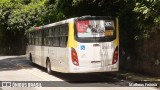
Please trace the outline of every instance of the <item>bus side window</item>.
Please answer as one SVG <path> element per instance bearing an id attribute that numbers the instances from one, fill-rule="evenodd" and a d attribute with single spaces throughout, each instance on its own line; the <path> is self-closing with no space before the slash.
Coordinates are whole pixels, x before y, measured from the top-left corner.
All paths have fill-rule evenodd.
<path id="1" fill-rule="evenodd" d="M 52 46 L 55 46 L 55 34 L 56 36 L 55 32 L 55 28 L 54 27 L 50 30 L 52 30 L 51 35 L 52 33 L 52 39 L 51 37 L 52 42 Z"/>
<path id="2" fill-rule="evenodd" d="M 41 31 L 39 31 L 38 38 L 38 45 L 41 45 Z"/>
<path id="3" fill-rule="evenodd" d="M 68 32 L 67 25 L 63 25 L 61 26 L 61 30 L 60 43 L 60 47 L 66 47 L 67 46 L 68 36 Z"/>
<path id="4" fill-rule="evenodd" d="M 48 34 L 48 30 L 44 30 L 44 45 L 48 46 L 48 38 L 47 40 Z"/>
<path id="5" fill-rule="evenodd" d="M 60 30 L 59 31 L 59 26 L 57 26 L 56 28 L 55 26 L 55 31 L 54 42 L 54 46 L 59 47 L 59 40 L 60 42 L 59 38 L 59 34 Z"/>
<path id="6" fill-rule="evenodd" d="M 69 30 L 68 27 L 69 29 L 68 25 L 65 25 L 65 34 L 68 38 L 68 34 Z"/>
<path id="7" fill-rule="evenodd" d="M 30 33 L 30 43 L 32 46 L 33 39 L 32 41 L 33 36 L 32 38 L 32 33 Z"/>
<path id="8" fill-rule="evenodd" d="M 39 41 L 38 40 L 38 32 L 36 30 L 35 35 L 35 45 L 38 45 Z"/>
<path id="9" fill-rule="evenodd" d="M 61 43 L 60 46 L 62 47 L 66 47 L 67 45 L 68 37 L 66 36 L 60 38 Z"/>
<path id="10" fill-rule="evenodd" d="M 29 33 L 29 44 L 31 45 L 32 44 L 32 40 L 31 33 Z"/>
<path id="11" fill-rule="evenodd" d="M 33 32 L 32 35 L 32 45 L 35 45 L 35 32 Z"/>
<path id="12" fill-rule="evenodd" d="M 30 37 L 30 33 L 27 33 L 27 42 L 30 46 L 30 39 L 31 41 Z"/>
<path id="13" fill-rule="evenodd" d="M 39 40 L 40 36 L 40 31 L 37 31 L 36 34 L 36 45 L 40 45 L 40 38 Z"/>

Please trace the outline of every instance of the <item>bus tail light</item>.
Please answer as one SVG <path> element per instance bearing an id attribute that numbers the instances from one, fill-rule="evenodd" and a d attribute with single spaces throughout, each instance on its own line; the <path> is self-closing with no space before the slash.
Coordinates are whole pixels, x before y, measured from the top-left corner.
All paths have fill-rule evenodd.
<path id="1" fill-rule="evenodd" d="M 75 49 L 73 48 L 71 48 L 71 52 L 72 62 L 74 65 L 79 66 L 79 63 L 77 53 Z"/>
<path id="2" fill-rule="evenodd" d="M 117 46 L 114 52 L 113 57 L 112 64 L 115 64 L 118 60 L 118 46 Z"/>

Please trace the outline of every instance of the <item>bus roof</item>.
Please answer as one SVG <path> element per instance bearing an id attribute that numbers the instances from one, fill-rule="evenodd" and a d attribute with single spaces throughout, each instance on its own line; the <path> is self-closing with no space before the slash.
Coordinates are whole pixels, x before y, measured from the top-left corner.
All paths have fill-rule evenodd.
<path id="1" fill-rule="evenodd" d="M 112 17 L 106 16 L 93 16 L 87 15 L 85 16 L 77 17 L 64 20 L 57 22 L 56 22 L 49 24 L 41 26 L 35 27 L 30 28 L 27 32 L 37 31 L 45 29 L 58 25 L 67 24 L 65 23 L 73 22 L 75 19 L 80 20 L 94 19 L 114 19 Z"/>

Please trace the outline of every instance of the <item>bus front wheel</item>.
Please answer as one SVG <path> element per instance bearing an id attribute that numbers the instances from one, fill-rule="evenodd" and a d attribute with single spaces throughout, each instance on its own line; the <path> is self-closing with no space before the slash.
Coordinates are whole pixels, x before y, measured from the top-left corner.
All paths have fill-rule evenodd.
<path id="1" fill-rule="evenodd" d="M 50 60 L 47 60 L 46 64 L 47 72 L 47 73 L 51 74 L 51 65 Z"/>

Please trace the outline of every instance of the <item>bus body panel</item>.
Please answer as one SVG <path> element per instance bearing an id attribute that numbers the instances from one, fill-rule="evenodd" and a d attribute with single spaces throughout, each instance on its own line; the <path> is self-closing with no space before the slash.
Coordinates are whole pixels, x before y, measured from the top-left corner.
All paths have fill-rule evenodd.
<path id="1" fill-rule="evenodd" d="M 72 61 L 72 59 L 70 56 L 69 65 L 69 73 L 80 73 L 97 72 L 107 72 L 118 71 L 119 69 L 119 61 L 118 61 L 114 64 L 112 64 L 113 55 L 114 49 L 115 51 L 114 42 L 106 42 L 104 43 L 78 43 L 78 48 L 77 46 L 76 50 L 78 53 L 79 66 L 74 65 Z M 100 44 L 100 46 L 94 47 L 92 46 L 95 44 Z M 81 50 L 82 49 L 82 45 L 84 46 L 85 44 L 85 49 Z M 110 47 L 108 46 L 113 44 L 113 47 L 111 45 Z M 104 46 L 102 49 L 102 45 Z M 71 51 L 70 54 L 71 56 Z M 107 48 L 104 48 L 105 47 Z"/>
<path id="2" fill-rule="evenodd" d="M 27 49 L 28 55 L 28 57 L 30 53 L 32 56 L 32 62 L 44 67 L 46 67 L 46 60 L 50 60 L 51 64 L 51 69 L 54 71 L 66 73 L 79 73 L 98 72 L 107 72 L 118 71 L 119 69 L 119 52 L 118 55 L 118 59 L 116 63 L 112 64 L 114 54 L 116 47 L 119 47 L 119 44 L 118 19 L 116 21 L 116 37 L 114 40 L 105 42 L 88 42 L 90 43 L 84 42 L 80 42 L 75 39 L 75 20 L 78 18 L 73 18 L 68 20 L 59 22 L 61 23 L 55 24 L 51 24 L 44 26 L 48 28 L 52 26 L 53 25 L 57 25 L 68 23 L 68 38 L 67 47 L 59 47 L 47 46 L 41 45 L 43 46 L 32 45 L 28 45 Z M 75 65 L 73 62 L 72 53 L 72 49 L 73 49 L 76 51 L 79 64 L 80 65 Z"/>
<path id="3" fill-rule="evenodd" d="M 71 48 L 69 48 L 67 49 L 65 54 L 62 60 L 64 61 L 58 61 L 60 60 L 56 57 L 54 57 L 50 56 L 51 55 L 55 56 L 53 53 L 51 54 L 51 51 L 57 51 L 55 48 L 48 47 L 44 47 L 44 52 L 43 50 L 44 56 L 45 57 L 40 57 L 43 59 L 40 61 L 44 63 L 40 64 L 34 61 L 32 62 L 35 63 L 41 66 L 46 67 L 46 59 L 48 56 L 51 62 L 52 67 L 51 67 L 53 71 L 61 72 L 66 73 L 81 73 L 96 72 L 105 72 L 118 71 L 118 64 L 111 65 L 105 66 L 101 67 L 103 66 L 98 66 L 89 62 L 90 61 L 92 60 L 90 58 L 88 61 L 80 63 L 80 64 L 88 62 L 88 66 L 75 66 L 72 61 L 70 55 L 71 57 Z M 30 52 L 32 54 L 33 60 L 37 59 L 33 57 L 35 52 L 36 53 L 38 52 L 36 51 L 34 51 L 34 50 L 33 48 L 37 47 L 38 46 L 31 45 L 29 46 L 31 50 L 33 50 L 33 51 Z M 63 57 L 58 57 L 61 58 Z M 49 49 L 50 50 L 51 50 L 50 52 Z M 65 51 L 64 49 L 63 51 Z M 50 54 L 49 56 L 49 52 Z M 65 63 L 62 63 L 63 62 Z"/>
<path id="4" fill-rule="evenodd" d="M 81 67 L 102 67 L 107 66 L 112 64 L 112 58 L 114 50 L 113 43 L 114 42 L 105 42 L 101 43 L 80 43 L 79 42 L 78 47 L 77 49 L 79 62 Z"/>
<path id="5" fill-rule="evenodd" d="M 35 63 L 39 65 L 42 65 L 40 64 L 41 62 L 41 46 L 29 45 L 28 46 L 29 51 L 28 49 L 29 53 L 30 55 L 31 53 L 32 58 L 32 62 Z M 29 56 L 29 55 L 28 54 L 28 56 Z"/>
<path id="6" fill-rule="evenodd" d="M 51 69 L 54 71 L 63 72 L 68 72 L 68 53 L 69 55 L 68 50 L 70 49 L 66 48 L 62 48 L 50 47 L 42 46 L 28 45 L 28 50 L 29 52 L 27 54 L 28 57 L 30 53 L 32 56 L 32 62 L 41 66 L 46 67 L 46 60 L 49 59 L 51 63 L 52 67 L 51 65 Z M 29 60 L 29 57 L 28 58 Z"/>
<path id="7" fill-rule="evenodd" d="M 47 59 L 48 57 L 51 63 L 51 68 L 53 71 L 64 72 L 66 71 L 68 66 L 67 61 L 68 63 L 68 56 L 67 58 L 68 53 L 68 49 L 67 48 L 53 47 L 44 47 L 44 52 L 45 62 Z M 44 64 L 45 66 L 43 67 L 46 67 L 46 62 Z"/>

